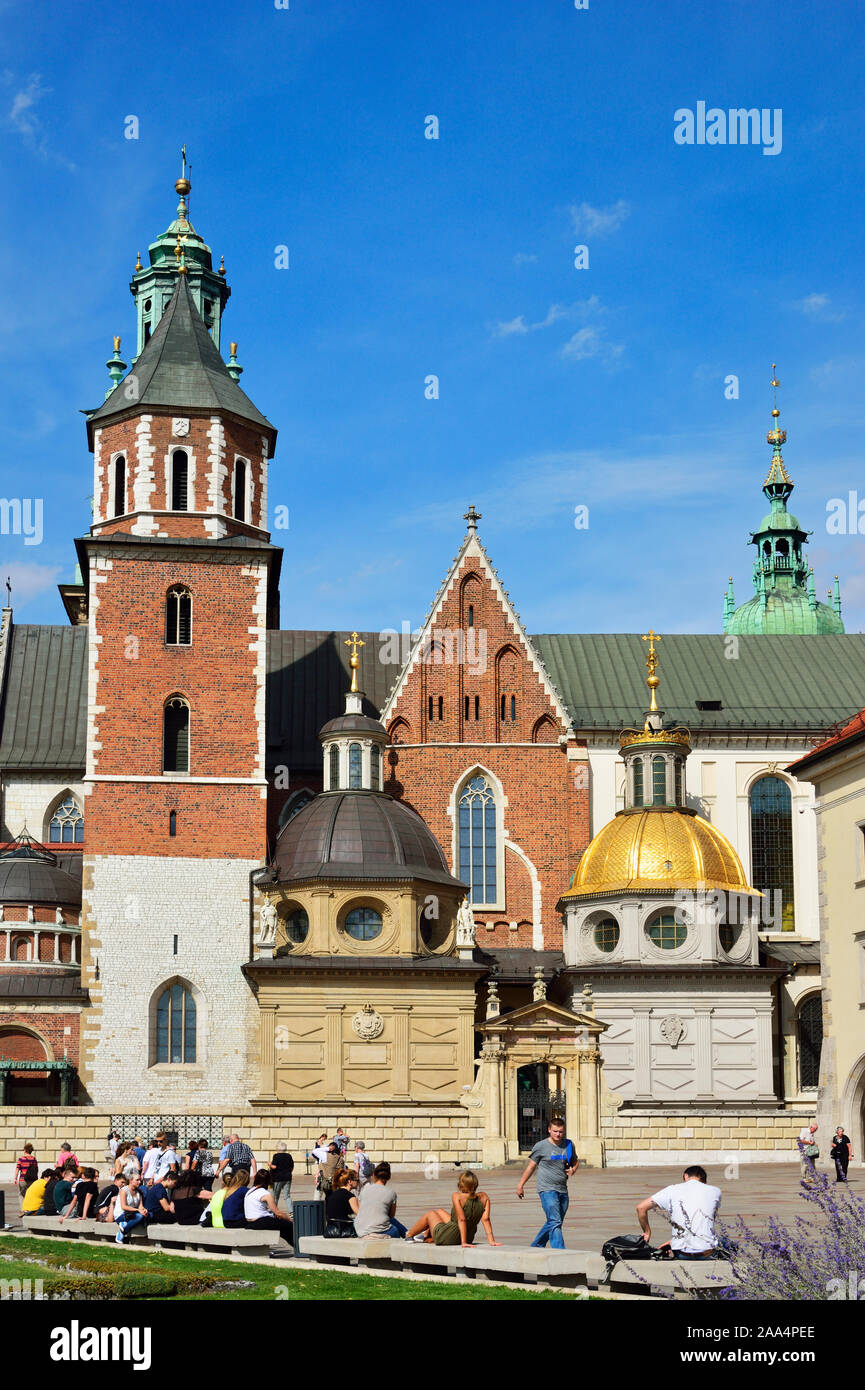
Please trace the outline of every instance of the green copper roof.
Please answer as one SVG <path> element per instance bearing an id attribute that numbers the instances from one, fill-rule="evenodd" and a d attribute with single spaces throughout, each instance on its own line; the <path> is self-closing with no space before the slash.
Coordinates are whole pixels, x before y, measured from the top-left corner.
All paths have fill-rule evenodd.
<path id="1" fill-rule="evenodd" d="M 811 600 L 804 591 L 797 589 L 767 594 L 765 605 L 759 593 L 734 611 L 725 628 L 727 634 L 768 634 L 811 635 L 844 633 L 844 626 L 840 617 L 826 604 Z"/>
<path id="2" fill-rule="evenodd" d="M 185 275 L 180 274 L 172 297 L 155 331 L 128 375 L 112 391 L 102 406 L 88 416 L 88 432 L 92 446 L 92 428 L 116 417 L 140 412 L 150 406 L 187 411 L 225 412 L 252 424 L 267 435 L 272 453 L 276 431 L 231 376 L 191 296 Z"/>

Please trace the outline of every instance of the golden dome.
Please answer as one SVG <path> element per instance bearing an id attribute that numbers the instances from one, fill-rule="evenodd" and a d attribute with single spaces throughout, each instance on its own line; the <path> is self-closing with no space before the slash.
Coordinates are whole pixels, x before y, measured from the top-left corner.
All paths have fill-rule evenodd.
<path id="1" fill-rule="evenodd" d="M 641 811 L 621 812 L 594 837 L 582 856 L 571 887 L 562 895 L 563 899 L 592 895 L 609 896 L 623 893 L 693 891 L 716 889 L 751 894 L 756 892 L 747 882 L 741 862 L 733 846 L 721 832 L 701 817 L 678 810 L 647 808 Z"/>

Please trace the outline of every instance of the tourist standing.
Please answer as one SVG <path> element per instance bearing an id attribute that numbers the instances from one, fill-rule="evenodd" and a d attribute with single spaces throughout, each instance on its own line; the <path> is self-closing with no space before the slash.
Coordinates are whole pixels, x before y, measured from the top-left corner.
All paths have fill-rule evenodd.
<path id="1" fill-rule="evenodd" d="M 33 1144 L 28 1142 L 24 1144 L 21 1155 L 17 1159 L 15 1169 L 15 1177 L 22 1200 L 27 1189 L 38 1177 L 38 1164 Z"/>
<path id="2" fill-rule="evenodd" d="M 396 1219 L 397 1193 L 390 1184 L 391 1170 L 389 1163 L 381 1162 L 374 1168 L 371 1181 L 360 1191 L 359 1208 L 355 1221 L 356 1236 L 388 1236 L 402 1240 L 406 1234 L 406 1228 Z"/>
<path id="3" fill-rule="evenodd" d="M 254 1177 L 257 1170 L 257 1164 L 253 1153 L 249 1146 L 240 1140 L 238 1134 L 234 1133 L 230 1135 L 228 1148 L 224 1158 L 220 1158 L 218 1170 L 221 1174 L 224 1168 L 229 1176 L 239 1169 L 247 1170 Z"/>
<path id="4" fill-rule="evenodd" d="M 838 1126 L 833 1137 L 832 1146 L 829 1156 L 835 1161 L 836 1182 L 848 1183 L 847 1175 L 849 1163 L 853 1155 L 852 1150 L 852 1142 L 844 1131 L 843 1126 Z"/>
<path id="5" fill-rule="evenodd" d="M 153 1180 L 154 1184 L 163 1182 L 167 1174 L 172 1174 L 176 1177 L 179 1171 L 180 1161 L 174 1147 L 169 1144 L 167 1137 L 164 1133 L 157 1136 L 157 1142 L 159 1146 L 158 1156 L 153 1172 Z"/>
<path id="6" fill-rule="evenodd" d="M 60 1151 L 57 1156 L 56 1165 L 62 1169 L 71 1163 L 77 1168 L 79 1163 L 77 1158 L 72 1151 L 71 1143 L 65 1142 L 61 1146 Z"/>
<path id="7" fill-rule="evenodd" d="M 531 1246 L 544 1247 L 549 1242 L 551 1248 L 564 1249 L 563 1222 L 569 1206 L 568 1179 L 579 1170 L 579 1159 L 571 1141 L 566 1138 L 564 1119 L 553 1118 L 548 1127 L 548 1139 L 539 1141 L 533 1148 L 516 1190 L 518 1198 L 523 1199 L 525 1183 L 537 1169 L 537 1190 L 546 1220 Z"/>
<path id="8" fill-rule="evenodd" d="M 151 1140 L 148 1148 L 145 1152 L 141 1167 L 143 1181 L 148 1185 L 152 1182 L 155 1170 L 160 1157 L 160 1149 L 156 1140 Z"/>
<path id="9" fill-rule="evenodd" d="M 280 1142 L 272 1157 L 271 1168 L 274 1202 L 278 1208 L 282 1194 L 285 1193 L 287 1208 L 290 1214 L 292 1209 L 291 1198 L 291 1190 L 293 1177 L 294 1161 L 292 1155 L 287 1152 L 287 1146 L 286 1142 Z"/>
<path id="10" fill-rule="evenodd" d="M 806 1182 L 811 1182 L 815 1175 L 815 1160 L 819 1155 L 819 1147 L 816 1141 L 816 1134 L 818 1127 L 816 1121 L 801 1129 L 798 1137 L 797 1144 L 801 1162 L 801 1179 Z"/>
<path id="11" fill-rule="evenodd" d="M 721 1200 L 721 1189 L 707 1183 L 707 1174 L 701 1166 L 693 1165 L 684 1170 L 682 1183 L 666 1187 L 638 1204 L 636 1210 L 641 1230 L 647 1244 L 651 1242 L 651 1230 L 647 1214 L 653 1209 L 661 1210 L 668 1216 L 674 1233 L 669 1244 L 675 1259 L 713 1258 L 717 1242 L 714 1222 Z"/>
<path id="12" fill-rule="evenodd" d="M 365 1151 L 365 1142 L 356 1140 L 353 1169 L 357 1177 L 359 1189 L 364 1187 L 371 1177 L 374 1165 Z"/>

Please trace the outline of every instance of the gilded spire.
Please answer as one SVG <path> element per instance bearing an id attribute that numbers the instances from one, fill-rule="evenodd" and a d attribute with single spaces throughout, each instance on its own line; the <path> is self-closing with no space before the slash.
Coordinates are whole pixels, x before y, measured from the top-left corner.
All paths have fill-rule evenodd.
<path id="1" fill-rule="evenodd" d="M 357 674 L 360 664 L 360 659 L 358 655 L 358 648 L 366 645 L 364 641 L 360 639 L 357 632 L 353 631 L 349 639 L 345 639 L 345 644 L 351 648 L 350 665 L 352 672 L 352 677 L 350 689 L 350 693 L 358 693 Z"/>
<path id="2" fill-rule="evenodd" d="M 781 453 L 781 447 L 786 441 L 786 431 L 780 428 L 778 423 L 780 412 L 777 405 L 777 390 L 780 384 L 776 376 L 776 364 L 772 364 L 773 377 L 770 383 L 773 389 L 773 406 L 772 410 L 773 428 L 766 434 L 767 442 L 773 446 L 773 454 L 769 472 L 764 483 L 764 487 L 777 484 L 792 486 L 792 481 L 787 473 Z"/>
<path id="3" fill-rule="evenodd" d="M 181 148 L 182 165 L 181 176 L 175 183 L 175 190 L 179 196 L 179 201 L 177 212 L 177 219 L 188 220 L 188 208 L 186 199 L 191 189 L 191 184 L 187 174 L 187 153 L 185 144 Z"/>
<path id="4" fill-rule="evenodd" d="M 655 642 L 661 640 L 660 636 L 650 629 L 649 633 L 642 636 L 642 641 L 649 641 L 649 648 L 646 659 L 646 665 L 649 672 L 646 683 L 651 693 L 649 712 L 654 713 L 658 711 L 656 694 L 659 683 L 659 677 L 655 674 L 658 661 L 658 656 L 655 650 Z"/>

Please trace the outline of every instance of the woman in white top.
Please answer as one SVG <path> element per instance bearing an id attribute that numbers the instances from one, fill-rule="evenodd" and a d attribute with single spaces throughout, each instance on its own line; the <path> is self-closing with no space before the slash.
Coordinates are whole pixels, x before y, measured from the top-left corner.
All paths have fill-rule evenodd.
<path id="1" fill-rule="evenodd" d="M 139 1223 L 144 1221 L 146 1214 L 142 1208 L 140 1190 L 140 1177 L 137 1173 L 119 1190 L 114 1207 L 114 1218 L 118 1228 L 118 1233 L 115 1239 L 115 1243 L 124 1244 L 126 1232 Z"/>
<path id="2" fill-rule="evenodd" d="M 267 1169 L 259 1169 L 244 1199 L 244 1225 L 246 1229 L 255 1229 L 278 1230 L 283 1239 L 294 1245 L 293 1222 L 279 1211 L 269 1188 L 270 1174 Z"/>

